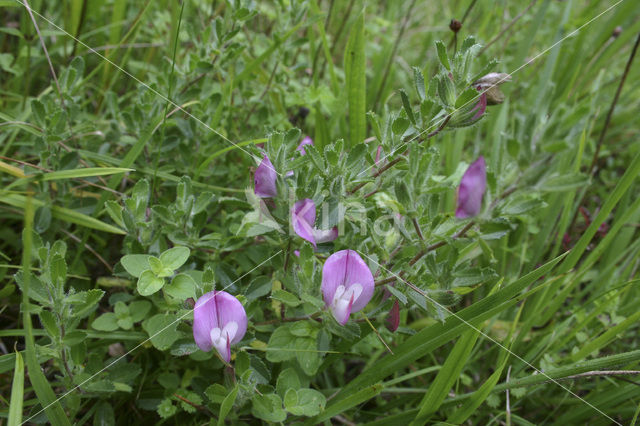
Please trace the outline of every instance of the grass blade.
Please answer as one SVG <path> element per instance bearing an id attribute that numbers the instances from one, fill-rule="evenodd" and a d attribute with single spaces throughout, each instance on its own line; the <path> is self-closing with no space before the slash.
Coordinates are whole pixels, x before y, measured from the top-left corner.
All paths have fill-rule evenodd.
<path id="1" fill-rule="evenodd" d="M 50 206 L 52 217 L 84 227 L 115 234 L 125 235 L 127 233 L 114 226 L 110 225 L 92 217 L 83 214 L 73 210 L 57 206 Z M 18 208 L 25 209 L 28 201 L 26 196 L 15 194 L 0 195 L 0 203 L 4 203 Z M 31 201 L 34 206 L 39 207 L 46 203 L 35 199 Z"/>
<path id="2" fill-rule="evenodd" d="M 24 363 L 20 352 L 16 351 L 15 364 L 11 395 L 9 410 L 8 421 L 8 426 L 20 425 L 22 422 L 22 412 L 24 389 Z"/>
<path id="3" fill-rule="evenodd" d="M 475 330 L 469 330 L 461 336 L 448 356 L 444 364 L 431 384 L 422 400 L 418 405 L 419 409 L 418 415 L 410 425 L 419 425 L 424 423 L 429 416 L 437 411 L 455 382 L 459 379 L 461 373 L 476 342 L 479 335 Z"/>
<path id="4" fill-rule="evenodd" d="M 42 175 L 37 175 L 36 178 L 40 177 L 44 181 L 48 181 L 65 179 L 69 179 L 89 177 L 109 175 L 134 171 L 135 170 L 127 168 L 105 167 L 97 167 L 95 168 L 88 168 L 69 170 L 65 170 L 46 173 Z"/>
<path id="5" fill-rule="evenodd" d="M 354 146 L 365 139 L 366 129 L 366 77 L 365 72 L 366 68 L 364 22 L 364 13 L 361 13 L 353 25 L 345 48 L 344 59 L 345 74 L 347 90 L 348 110 L 350 134 L 350 145 Z"/>

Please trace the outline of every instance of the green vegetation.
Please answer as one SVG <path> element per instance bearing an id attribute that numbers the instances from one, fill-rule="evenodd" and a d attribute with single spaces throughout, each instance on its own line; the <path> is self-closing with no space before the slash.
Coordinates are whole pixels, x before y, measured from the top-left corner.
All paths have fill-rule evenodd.
<path id="1" fill-rule="evenodd" d="M 634 0 L 444 1 L 285 0 L 93 1 L 0 0 L 0 391 L 0 424 L 365 424 L 369 425 L 426 424 L 636 424 L 640 413 L 640 230 L 640 82 L 638 5 Z M 209 306 L 205 337 L 194 338 L 194 306 L 214 290 L 234 296 Z M 367 265 L 322 266 L 349 249 Z M 325 295 L 327 276 L 342 271 L 341 289 Z M 376 291 L 363 309 L 355 309 L 359 297 L 374 286 Z M 244 320 L 247 332 L 231 341 Z"/>

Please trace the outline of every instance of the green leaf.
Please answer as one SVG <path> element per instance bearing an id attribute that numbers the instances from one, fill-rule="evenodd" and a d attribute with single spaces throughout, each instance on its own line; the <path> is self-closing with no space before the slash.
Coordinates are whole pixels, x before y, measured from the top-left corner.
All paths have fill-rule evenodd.
<path id="1" fill-rule="evenodd" d="M 68 346 L 73 346 L 85 341 L 87 337 L 87 333 L 83 330 L 76 330 L 66 333 L 63 339 L 63 343 Z"/>
<path id="2" fill-rule="evenodd" d="M 393 295 L 399 300 L 402 305 L 406 305 L 408 301 L 406 295 L 392 285 L 386 285 L 385 288 Z"/>
<path id="3" fill-rule="evenodd" d="M 284 290 L 277 290 L 279 289 L 273 291 L 271 297 L 276 300 L 280 301 L 284 303 L 288 306 L 295 307 L 302 303 L 295 295 Z"/>
<path id="4" fill-rule="evenodd" d="M 322 361 L 317 346 L 317 342 L 315 338 L 296 337 L 294 345 L 296 358 L 302 369 L 307 375 L 311 376 L 315 375 Z"/>
<path id="5" fill-rule="evenodd" d="M 122 213 L 123 209 L 119 204 L 112 200 L 110 200 L 105 203 L 105 208 L 107 212 L 113 221 L 121 228 L 125 228 L 125 226 Z"/>
<path id="6" fill-rule="evenodd" d="M 445 45 L 441 40 L 437 40 L 435 43 L 439 59 L 443 67 L 447 69 L 447 71 L 451 71 L 450 61 L 449 60 Z"/>
<path id="7" fill-rule="evenodd" d="M 292 350 L 295 342 L 295 337 L 291 334 L 289 329 L 290 325 L 288 323 L 277 328 L 270 336 L 268 344 L 268 349 L 266 356 L 267 360 L 271 362 L 279 362 L 289 360 L 295 358 L 295 352 Z"/>
<path id="8" fill-rule="evenodd" d="M 366 75 L 365 36 L 364 13 L 361 13 L 357 18 L 350 31 L 349 37 L 346 44 L 344 54 L 344 65 L 347 95 L 350 136 L 350 146 L 352 147 L 362 142 L 366 136 Z"/>
<path id="9" fill-rule="evenodd" d="M 167 250 L 160 255 L 160 260 L 165 268 L 168 268 L 174 271 L 181 267 L 188 259 L 190 254 L 190 250 L 186 247 L 174 247 L 168 250 Z"/>
<path id="10" fill-rule="evenodd" d="M 294 415 L 303 416 L 314 416 L 320 413 L 324 409 L 326 402 L 325 396 L 321 393 L 312 389 L 298 389 L 297 391 L 291 387 L 285 394 L 284 401 L 285 409 Z"/>
<path id="11" fill-rule="evenodd" d="M 49 272 L 52 284 L 57 287 L 61 287 L 65 284 L 67 277 L 67 268 L 66 263 L 64 259 L 61 255 L 56 254 L 51 257 L 49 264 Z"/>
<path id="12" fill-rule="evenodd" d="M 150 255 L 138 254 L 134 254 L 132 255 L 126 255 L 121 258 L 120 262 L 127 272 L 131 275 L 137 278 L 140 277 L 143 272 L 150 269 L 149 261 Z"/>
<path id="13" fill-rule="evenodd" d="M 97 404 L 97 407 L 93 419 L 93 426 L 115 426 L 115 416 L 113 408 L 111 404 L 106 401 L 102 401 Z"/>
<path id="14" fill-rule="evenodd" d="M 60 330 L 56 322 L 55 317 L 53 313 L 47 310 L 42 310 L 39 314 L 41 323 L 51 338 L 55 341 L 60 335 Z"/>
<path id="15" fill-rule="evenodd" d="M 415 88 L 419 98 L 420 98 L 420 103 L 426 99 L 426 90 L 424 77 L 419 67 L 413 67 L 414 75 L 414 82 Z"/>
<path id="16" fill-rule="evenodd" d="M 91 327 L 96 330 L 105 331 L 113 331 L 119 328 L 117 323 L 118 319 L 115 313 L 108 312 L 101 315 L 92 322 Z"/>
<path id="17" fill-rule="evenodd" d="M 146 270 L 141 274 L 139 279 L 137 283 L 137 289 L 140 295 L 145 296 L 149 296 L 160 290 L 164 286 L 165 282 L 163 278 L 157 277 L 151 270 Z"/>
<path id="18" fill-rule="evenodd" d="M 409 119 L 414 126 L 416 126 L 417 125 L 413 112 L 411 104 L 408 97 L 406 93 L 403 89 L 399 90 L 401 96 L 402 104 L 403 102 L 403 107 Z"/>
<path id="19" fill-rule="evenodd" d="M 169 349 L 176 340 L 182 336 L 176 329 L 179 322 L 172 316 L 161 314 L 156 314 L 156 315 L 143 322 L 143 327 L 147 332 L 154 347 L 162 351 Z"/>
<path id="20" fill-rule="evenodd" d="M 224 421 L 231 410 L 236 399 L 238 392 L 238 385 L 236 385 L 232 391 L 225 397 L 221 404 L 219 414 L 217 426 L 221 426 L 225 424 L 225 421 Z"/>
<path id="21" fill-rule="evenodd" d="M 196 298 L 196 283 L 190 275 L 184 274 L 178 274 L 172 279 L 171 283 L 164 287 L 165 293 L 170 296 L 181 301 L 183 301 L 189 298 Z"/>
<path id="22" fill-rule="evenodd" d="M 22 424 L 22 413 L 24 389 L 24 364 L 23 359 L 19 352 L 16 351 L 15 365 L 13 375 L 13 379 L 9 409 L 8 420 L 7 424 L 11 426 Z"/>
<path id="23" fill-rule="evenodd" d="M 133 322 L 138 322 L 144 319 L 150 310 L 152 305 L 149 301 L 143 300 L 139 300 L 133 302 L 129 304 L 129 313 Z"/>
<path id="24" fill-rule="evenodd" d="M 297 373 L 294 368 L 289 368 L 282 370 L 278 377 L 276 385 L 276 391 L 280 396 L 284 397 L 285 393 L 290 389 L 298 389 L 301 387 L 301 383 Z"/>
<path id="25" fill-rule="evenodd" d="M 442 74 L 437 78 L 438 84 L 437 88 L 438 90 L 438 94 L 443 105 L 448 106 L 453 106 L 456 100 L 456 96 L 455 87 L 448 75 Z"/>
<path id="26" fill-rule="evenodd" d="M 251 411 L 254 416 L 269 422 L 281 422 L 285 420 L 287 416 L 282 407 L 282 399 L 277 395 L 272 393 L 263 395 L 255 394 L 252 399 L 252 407 Z"/>
<path id="27" fill-rule="evenodd" d="M 156 275 L 160 277 L 164 277 L 172 275 L 172 271 L 168 271 L 168 273 L 164 274 L 166 268 L 164 268 L 162 262 L 157 257 L 153 256 L 149 256 L 148 261 L 149 266 L 151 271 Z"/>
<path id="28" fill-rule="evenodd" d="M 90 314 L 94 309 L 105 293 L 105 292 L 99 289 L 92 289 L 84 293 L 84 300 L 76 306 L 74 307 L 73 316 L 76 318 L 83 318 Z"/>

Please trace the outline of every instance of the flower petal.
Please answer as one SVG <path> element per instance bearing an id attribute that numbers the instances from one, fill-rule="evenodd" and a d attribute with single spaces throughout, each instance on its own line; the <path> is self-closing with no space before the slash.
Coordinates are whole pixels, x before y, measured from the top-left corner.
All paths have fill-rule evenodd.
<path id="1" fill-rule="evenodd" d="M 209 292 L 199 298 L 194 307 L 194 312 L 193 333 L 195 342 L 200 349 L 206 352 L 212 350 L 213 344 L 211 337 L 211 331 L 216 328 L 219 328 L 217 310 L 214 298 L 214 292 Z"/>
<path id="2" fill-rule="evenodd" d="M 314 231 L 313 226 L 315 222 L 316 214 L 316 206 L 312 199 L 304 199 L 295 203 L 291 211 L 291 216 L 292 226 L 297 235 L 306 240 L 312 243 L 315 248 L 316 246 L 316 242 L 314 236 Z"/>
<path id="3" fill-rule="evenodd" d="M 353 284 L 359 284 L 362 288 L 360 295 L 354 298 L 350 312 L 357 312 L 364 308 L 373 295 L 375 287 L 373 276 L 367 265 L 362 259 L 358 253 L 352 250 L 342 250 L 333 254 L 328 258 L 323 267 L 322 280 L 322 286 L 323 298 L 328 307 L 333 302 L 336 291 L 340 285 L 345 287 L 347 292 Z"/>
<path id="4" fill-rule="evenodd" d="M 474 110 L 478 110 L 477 111 L 472 118 L 472 120 L 476 120 L 480 118 L 485 113 L 487 106 L 487 94 L 486 92 L 482 92 L 479 98 L 479 100 L 474 108 Z"/>
<path id="5" fill-rule="evenodd" d="M 313 229 L 313 236 L 316 243 L 320 243 L 329 242 L 335 240 L 338 236 L 338 229 L 336 225 L 332 229 L 328 230 Z"/>
<path id="6" fill-rule="evenodd" d="M 257 196 L 265 198 L 274 197 L 277 195 L 277 189 L 276 184 L 277 174 L 273 165 L 267 156 L 265 155 L 255 172 L 254 181 L 254 191 Z"/>
<path id="7" fill-rule="evenodd" d="M 334 301 L 331 306 L 331 311 L 336 321 L 342 325 L 345 325 L 348 321 L 352 308 L 355 296 L 353 293 L 349 293 L 349 298 L 337 297 Z M 338 296 L 338 292 L 336 292 L 336 296 Z"/>
<path id="8" fill-rule="evenodd" d="M 238 299 L 227 292 L 217 290 L 216 295 L 219 323 L 223 331 L 223 335 L 230 330 L 229 323 L 234 322 L 236 323 L 237 327 L 233 336 L 230 336 L 230 343 L 233 344 L 240 342 L 246 333 L 247 323 L 247 318 L 246 313 L 242 305 Z"/>
<path id="9" fill-rule="evenodd" d="M 386 319 L 386 326 L 389 331 L 394 332 L 396 331 L 399 325 L 399 304 L 398 300 L 395 300 L 393 305 Z"/>
<path id="10" fill-rule="evenodd" d="M 458 191 L 458 197 L 456 213 L 455 214 L 457 218 L 466 218 L 475 216 L 481 211 L 482 201 L 486 188 L 486 166 L 484 158 L 481 155 L 475 162 L 471 164 L 463 176 Z"/>

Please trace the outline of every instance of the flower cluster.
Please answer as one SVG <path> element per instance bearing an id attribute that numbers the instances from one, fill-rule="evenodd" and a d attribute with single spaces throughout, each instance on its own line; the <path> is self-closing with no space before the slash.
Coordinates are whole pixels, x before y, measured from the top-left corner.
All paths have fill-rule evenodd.
<path id="1" fill-rule="evenodd" d="M 364 309 L 371 299 L 375 289 L 374 278 L 368 266 L 359 254 L 353 250 L 347 249 L 338 251 L 330 255 L 325 262 L 322 271 L 321 291 L 325 305 L 339 324 L 344 325 L 348 322 L 351 314 Z M 195 304 L 193 329 L 194 339 L 198 347 L 205 352 L 214 348 L 225 362 L 230 362 L 231 358 L 230 346 L 243 340 L 247 327 L 247 315 L 239 300 L 225 291 L 212 291 L 201 296 Z M 486 187 L 486 166 L 484 158 L 481 156 L 470 165 L 463 176 L 458 189 L 457 206 L 455 214 L 456 218 L 469 218 L 479 214 Z M 335 240 L 338 236 L 337 226 L 330 229 L 320 229 L 315 226 L 316 218 L 316 204 L 312 199 L 306 198 L 296 202 L 290 212 L 291 227 L 297 235 L 317 248 L 317 244 Z M 268 198 L 277 196 L 277 172 L 266 154 L 254 173 L 254 192 L 259 197 Z M 387 321 L 387 328 L 392 331 L 397 330 L 399 323 L 399 305 L 396 299 Z M 314 144 L 310 137 L 305 137 L 297 148 L 301 155 L 307 155 L 303 146 Z M 482 116 L 486 107 L 486 98 L 481 97 L 477 113 Z"/>

